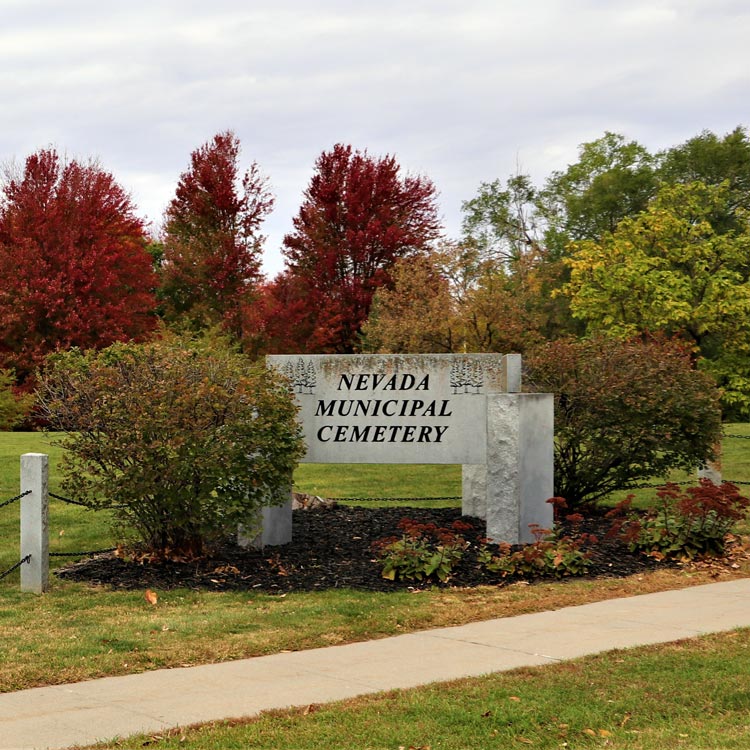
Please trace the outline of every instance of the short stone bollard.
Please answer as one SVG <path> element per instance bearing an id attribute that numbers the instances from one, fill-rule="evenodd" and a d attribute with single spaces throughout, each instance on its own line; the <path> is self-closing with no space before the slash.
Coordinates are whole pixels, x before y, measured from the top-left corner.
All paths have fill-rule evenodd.
<path id="1" fill-rule="evenodd" d="M 30 492 L 21 499 L 20 550 L 22 559 L 29 555 L 29 561 L 23 564 L 20 569 L 21 591 L 39 594 L 45 592 L 49 587 L 48 492 L 48 458 L 47 454 L 29 453 L 21 455 L 21 483 L 20 488 L 22 493 Z"/>

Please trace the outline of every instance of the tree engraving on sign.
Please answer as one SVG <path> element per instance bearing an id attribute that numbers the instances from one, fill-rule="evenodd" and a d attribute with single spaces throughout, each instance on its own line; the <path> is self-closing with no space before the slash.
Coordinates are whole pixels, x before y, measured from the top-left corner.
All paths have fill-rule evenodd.
<path id="1" fill-rule="evenodd" d="M 451 366 L 450 375 L 450 384 L 453 390 L 454 395 L 461 393 L 478 395 L 482 390 L 484 383 L 484 372 L 482 366 L 479 362 L 472 362 L 465 359 L 454 361 Z"/>
<path id="2" fill-rule="evenodd" d="M 292 391 L 300 394 L 304 393 L 309 395 L 312 394 L 317 384 L 317 380 L 315 368 L 313 362 L 308 360 L 307 365 L 301 357 L 300 357 L 294 365 L 291 361 L 286 362 L 282 370 L 283 374 L 288 378 L 291 384 Z"/>

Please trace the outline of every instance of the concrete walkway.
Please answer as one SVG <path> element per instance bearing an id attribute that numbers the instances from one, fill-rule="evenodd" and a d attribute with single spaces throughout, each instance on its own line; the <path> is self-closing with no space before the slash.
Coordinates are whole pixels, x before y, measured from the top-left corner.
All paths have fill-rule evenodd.
<path id="1" fill-rule="evenodd" d="M 326 702 L 394 688 L 403 688 L 532 665 L 543 665 L 616 648 L 664 642 L 750 625 L 750 578 L 562 609 L 404 635 L 368 642 L 268 656 L 220 664 L 157 671 L 0 695 L 0 749 L 59 748 L 212 720 L 253 715 L 264 710 Z"/>

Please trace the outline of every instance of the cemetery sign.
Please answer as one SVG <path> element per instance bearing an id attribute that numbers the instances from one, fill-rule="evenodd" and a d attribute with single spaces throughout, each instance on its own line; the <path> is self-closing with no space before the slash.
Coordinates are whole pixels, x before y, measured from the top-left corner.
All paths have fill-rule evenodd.
<path id="1" fill-rule="evenodd" d="M 462 464 L 464 514 L 486 518 L 489 539 L 514 543 L 533 539 L 528 524 L 552 525 L 552 508 L 546 502 L 553 494 L 552 469 L 553 433 L 552 394 L 521 394 L 521 356 L 516 354 L 407 354 L 399 355 L 269 355 L 266 362 L 286 375 L 299 405 L 299 415 L 307 450 L 302 462 L 327 463 L 365 463 Z"/>

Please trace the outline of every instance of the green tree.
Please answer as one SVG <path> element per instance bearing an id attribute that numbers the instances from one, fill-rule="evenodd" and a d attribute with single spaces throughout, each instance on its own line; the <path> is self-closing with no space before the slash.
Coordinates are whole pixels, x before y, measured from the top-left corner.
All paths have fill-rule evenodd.
<path id="1" fill-rule="evenodd" d="M 637 214 L 645 208 L 658 189 L 658 183 L 654 167 L 654 158 L 645 147 L 634 141 L 627 141 L 624 136 L 607 131 L 600 139 L 582 144 L 579 148 L 579 160 L 565 170 L 552 173 L 539 195 L 540 210 L 546 219 L 545 242 L 549 253 L 556 258 L 565 257 L 567 244 L 573 240 L 598 240 L 607 232 L 612 232 L 623 218 Z"/>
<path id="2" fill-rule="evenodd" d="M 693 469 L 710 458 L 722 432 L 717 390 L 711 377 L 693 369 L 689 352 L 677 343 L 650 339 L 623 340 L 596 337 L 590 339 L 547 342 L 525 357 L 526 383 L 536 391 L 555 393 L 555 437 L 554 494 L 564 498 L 572 509 L 589 509 L 613 491 L 627 489 L 653 476 L 665 477 L 672 468 Z"/>
<path id="3" fill-rule="evenodd" d="M 584 241 L 573 244 L 570 258 L 571 280 L 565 288 L 574 315 L 587 322 L 589 329 L 623 337 L 648 332 L 661 332 L 683 338 L 692 345 L 700 366 L 711 372 L 724 390 L 724 404 L 745 416 L 750 415 L 750 229 L 746 222 L 740 230 L 717 233 L 711 222 L 711 216 L 726 215 L 730 195 L 727 185 L 709 186 L 701 183 L 664 187 L 642 215 L 625 218 L 612 233 L 605 234 L 600 241 Z"/>
<path id="4" fill-rule="evenodd" d="M 504 187 L 501 180 L 481 184 L 476 196 L 462 204 L 462 243 L 476 249 L 480 261 L 493 260 L 514 269 L 523 264 L 529 256 L 536 257 L 540 253 L 542 244 L 540 218 L 537 203 L 537 192 L 529 176 L 519 174 L 509 178 Z"/>
<path id="5" fill-rule="evenodd" d="M 717 232 L 740 229 L 746 220 L 744 212 L 737 213 L 737 209 L 750 210 L 750 141 L 746 128 L 738 127 L 721 138 L 708 130 L 683 143 L 658 154 L 659 165 L 656 173 L 663 184 L 699 182 L 715 186 L 726 183 L 728 191 L 726 203 L 722 207 L 725 212 L 712 216 L 712 225 Z"/>
<path id="6" fill-rule="evenodd" d="M 237 529 L 237 524 L 255 525 L 258 508 L 283 502 L 291 483 L 292 471 L 303 449 L 293 400 L 282 378 L 236 353 L 219 340 L 205 342 L 169 337 L 147 344 L 117 344 L 98 352 L 73 350 L 53 356 L 38 391 L 39 412 L 51 429 L 64 434 L 57 440 L 65 449 L 62 490 L 94 509 L 110 508 L 119 527 L 155 556 L 189 558 L 201 555 L 206 546 Z"/>

